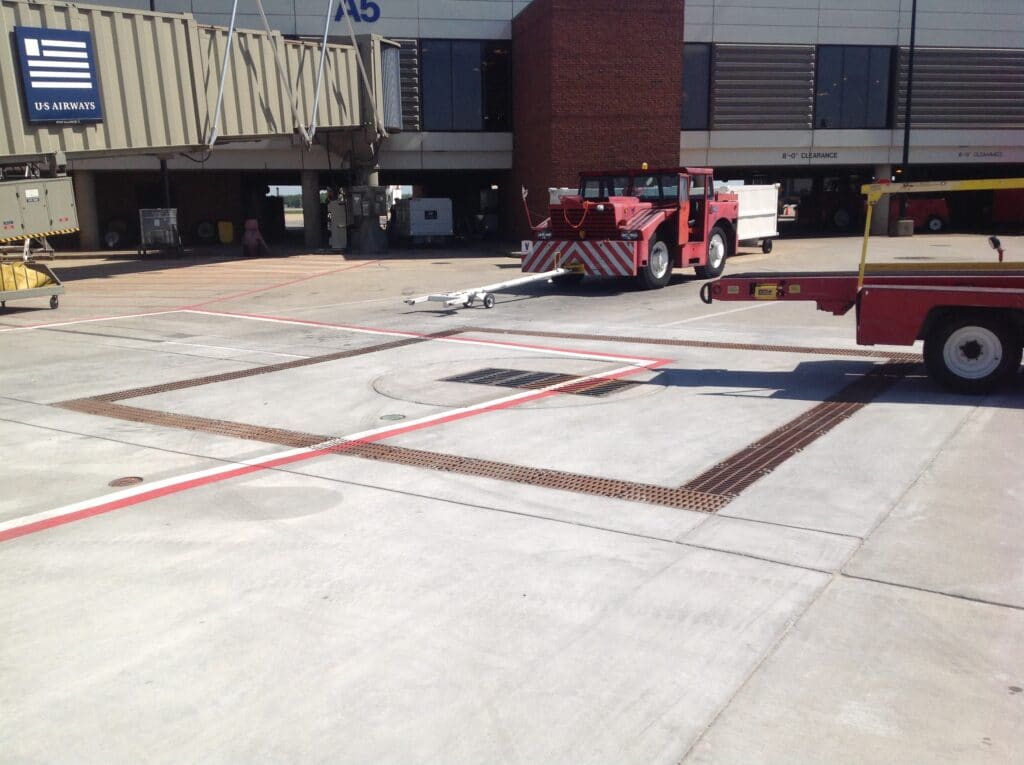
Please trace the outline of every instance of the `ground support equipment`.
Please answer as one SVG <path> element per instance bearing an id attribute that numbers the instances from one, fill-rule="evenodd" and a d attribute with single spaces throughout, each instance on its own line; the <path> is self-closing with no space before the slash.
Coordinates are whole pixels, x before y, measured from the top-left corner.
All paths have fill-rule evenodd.
<path id="1" fill-rule="evenodd" d="M 34 260 L 31 256 L 27 257 L 20 253 L 15 256 L 0 254 L 0 308 L 6 307 L 6 301 L 43 297 L 49 297 L 50 309 L 56 309 L 59 305 L 59 295 L 64 294 L 65 288 L 51 268 Z"/>
<path id="2" fill-rule="evenodd" d="M 997 237 L 989 237 L 989 245 L 998 252 L 999 262 L 929 263 L 866 263 L 871 219 L 874 206 L 884 195 L 1024 188 L 1024 178 L 1010 179 L 864 185 L 868 204 L 859 270 L 842 273 L 775 272 L 729 276 L 703 285 L 700 294 L 702 301 L 812 301 L 819 309 L 839 316 L 855 310 L 858 345 L 911 345 L 923 339 L 924 362 L 930 377 L 943 386 L 961 393 L 985 394 L 1010 381 L 1019 372 L 1024 346 L 1024 262 L 1003 262 L 1003 249 Z"/>
<path id="3" fill-rule="evenodd" d="M 404 299 L 405 304 L 413 305 L 425 302 L 441 302 L 447 307 L 460 305 L 464 307 L 471 307 L 476 300 L 480 300 L 485 308 L 491 309 L 495 304 L 494 292 L 540 281 L 549 281 L 559 277 L 577 273 L 574 269 L 567 268 L 556 268 L 549 271 L 530 275 L 507 281 L 446 293 L 426 295 L 414 298 Z"/>

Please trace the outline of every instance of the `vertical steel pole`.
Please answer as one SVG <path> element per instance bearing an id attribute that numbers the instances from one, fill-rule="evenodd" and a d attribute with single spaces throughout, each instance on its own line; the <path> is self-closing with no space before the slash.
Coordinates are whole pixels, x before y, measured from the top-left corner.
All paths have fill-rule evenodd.
<path id="1" fill-rule="evenodd" d="M 160 167 L 161 181 L 163 193 L 163 208 L 170 208 L 170 189 L 168 165 L 166 159 L 160 159 Z M 149 0 L 150 11 L 156 11 L 155 4 L 155 0 Z"/>
<path id="2" fill-rule="evenodd" d="M 902 162 L 903 174 L 901 182 L 906 183 L 911 180 L 909 168 L 909 156 L 912 115 L 913 80 L 916 37 L 916 26 L 917 0 L 912 0 L 911 20 L 905 107 Z M 900 204 L 900 217 L 905 219 L 907 212 L 907 196 L 902 196 Z"/>

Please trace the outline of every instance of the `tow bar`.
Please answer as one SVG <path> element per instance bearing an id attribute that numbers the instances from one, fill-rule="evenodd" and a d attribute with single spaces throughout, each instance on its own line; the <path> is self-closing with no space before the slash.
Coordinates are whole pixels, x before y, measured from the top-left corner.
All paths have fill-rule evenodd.
<path id="1" fill-rule="evenodd" d="M 446 293 L 426 295 L 414 298 L 403 299 L 406 304 L 413 305 L 425 302 L 439 302 L 447 306 L 460 305 L 467 308 L 472 306 L 476 300 L 480 300 L 485 308 L 489 309 L 495 306 L 495 297 L 494 292 L 538 281 L 552 280 L 556 277 L 579 272 L 569 268 L 557 268 L 546 272 L 538 273 L 507 281 Z"/>

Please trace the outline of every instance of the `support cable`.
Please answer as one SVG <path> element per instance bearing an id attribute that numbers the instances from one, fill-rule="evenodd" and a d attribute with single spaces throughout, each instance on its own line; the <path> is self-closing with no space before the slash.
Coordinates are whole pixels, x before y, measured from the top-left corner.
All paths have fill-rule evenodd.
<path id="1" fill-rule="evenodd" d="M 218 96 L 211 130 L 207 140 L 207 145 L 211 147 L 215 144 L 218 136 L 219 123 L 222 107 L 227 73 L 231 62 L 232 45 L 236 26 L 238 0 L 234 0 L 233 5 L 231 19 L 228 31 L 228 37 L 224 60 L 221 73 Z"/>
<path id="2" fill-rule="evenodd" d="M 332 16 L 333 0 L 327 0 L 326 5 L 326 12 L 320 59 L 317 77 L 311 123 L 308 129 L 308 138 L 311 143 L 317 132 L 318 114 L 322 84 L 322 80 L 325 64 L 328 46 L 327 40 Z"/>

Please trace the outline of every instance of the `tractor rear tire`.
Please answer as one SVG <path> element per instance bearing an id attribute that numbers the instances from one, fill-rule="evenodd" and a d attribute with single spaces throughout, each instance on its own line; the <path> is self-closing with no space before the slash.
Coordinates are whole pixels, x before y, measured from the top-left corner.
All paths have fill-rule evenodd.
<path id="1" fill-rule="evenodd" d="M 729 254 L 729 247 L 725 232 L 721 227 L 715 226 L 711 231 L 708 237 L 708 246 L 705 266 L 696 266 L 695 271 L 698 278 L 705 279 L 717 278 L 723 273 L 726 260 Z"/>
<path id="2" fill-rule="evenodd" d="M 1006 384 L 1019 369 L 1022 357 L 1021 340 L 1014 328 L 997 317 L 962 312 L 949 317 L 933 328 L 925 339 L 924 348 L 925 365 L 931 378 L 943 386 L 957 392 L 969 394 L 981 394 L 990 392 Z"/>
<path id="3" fill-rule="evenodd" d="M 672 256 L 668 244 L 655 234 L 648 243 L 648 262 L 640 268 L 636 278 L 641 288 L 646 290 L 661 289 L 669 283 L 672 272 Z"/>

